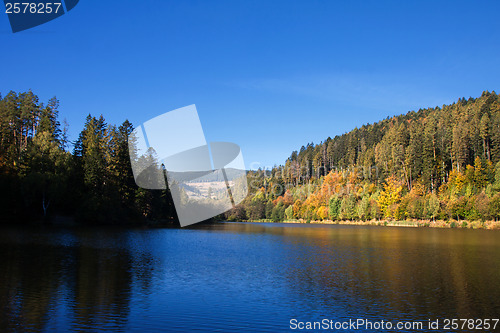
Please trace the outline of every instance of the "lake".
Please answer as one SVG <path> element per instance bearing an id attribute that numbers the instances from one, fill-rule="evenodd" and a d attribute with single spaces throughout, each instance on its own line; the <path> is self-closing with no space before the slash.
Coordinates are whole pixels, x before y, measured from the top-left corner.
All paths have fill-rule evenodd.
<path id="1" fill-rule="evenodd" d="M 291 331 L 292 319 L 296 330 L 309 322 L 326 320 L 341 323 L 359 319 L 372 322 L 389 321 L 393 323 L 438 320 L 441 330 L 445 319 L 462 318 L 486 319 L 500 317 L 500 232 L 484 230 L 409 228 L 361 226 L 253 223 L 219 223 L 211 225 L 196 225 L 187 229 L 164 228 L 125 229 L 97 227 L 93 228 L 3 227 L 0 232 L 0 331 L 159 332 L 211 331 L 226 332 L 244 331 L 257 332 Z M 393 331 L 417 331 L 413 329 L 393 329 Z"/>

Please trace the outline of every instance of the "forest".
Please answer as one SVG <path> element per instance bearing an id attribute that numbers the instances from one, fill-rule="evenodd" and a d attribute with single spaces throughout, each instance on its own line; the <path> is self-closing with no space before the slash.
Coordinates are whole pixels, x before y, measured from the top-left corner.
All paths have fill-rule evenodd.
<path id="1" fill-rule="evenodd" d="M 310 143 L 293 152 L 284 164 L 265 170 L 248 171 L 249 194 L 246 199 L 219 219 L 238 221 L 343 221 L 440 220 L 464 226 L 473 221 L 483 222 L 500 219 L 500 97 L 494 92 L 485 91 L 479 98 L 461 98 L 453 104 L 413 111 L 363 126 L 316 144 Z M 44 103 L 31 91 L 18 93 L 11 91 L 5 97 L 0 96 L 0 206 L 3 222 L 51 221 L 58 216 L 70 217 L 81 223 L 96 224 L 123 224 L 156 221 L 175 224 L 177 219 L 169 190 L 144 190 L 135 184 L 130 163 L 127 138 L 134 126 L 127 120 L 118 126 L 106 123 L 104 116 L 87 115 L 84 127 L 74 142 L 68 141 L 68 125 L 59 121 L 59 101 L 55 97 Z"/>
<path id="2" fill-rule="evenodd" d="M 274 221 L 293 220 L 306 221 L 352 221 L 439 220 L 458 226 L 466 227 L 468 222 L 479 221 L 479 226 L 486 221 L 498 220 L 500 216 L 500 97 L 494 92 L 485 91 L 479 98 L 461 98 L 453 104 L 413 111 L 366 125 L 316 144 L 310 143 L 293 152 L 283 165 L 276 166 L 269 170 L 249 171 L 248 178 L 252 192 L 239 206 L 226 214 L 228 220 Z"/>
<path id="3" fill-rule="evenodd" d="M 11 91 L 5 97 L 0 96 L 0 185 L 2 189 L 0 200 L 1 220 L 8 223 L 18 223 L 38 221 L 51 222 L 58 216 L 70 217 L 77 222 L 91 224 L 118 224 L 141 223 L 148 221 L 158 221 L 166 223 L 176 223 L 176 214 L 168 190 L 159 191 L 147 190 L 136 187 L 131 168 L 127 138 L 134 126 L 126 120 L 119 126 L 107 124 L 103 116 L 87 115 L 84 127 L 75 142 L 69 142 L 67 135 L 67 124 L 61 125 L 58 119 L 59 113 L 59 101 L 54 97 L 45 104 L 39 101 L 39 97 L 31 91 L 19 93 Z"/>

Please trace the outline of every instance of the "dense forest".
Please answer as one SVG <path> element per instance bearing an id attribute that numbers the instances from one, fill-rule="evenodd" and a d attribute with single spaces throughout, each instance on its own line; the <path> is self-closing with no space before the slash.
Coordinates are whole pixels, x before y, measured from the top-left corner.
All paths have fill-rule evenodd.
<path id="1" fill-rule="evenodd" d="M 442 220 L 451 223 L 496 220 L 500 217 L 500 96 L 486 91 L 478 98 L 460 98 L 456 103 L 411 112 L 366 125 L 317 144 L 311 143 L 292 153 L 285 163 L 270 170 L 248 171 L 250 193 L 243 202 L 220 218 L 235 220 L 268 220 L 272 221 L 295 220 L 309 221 L 332 220 L 366 221 L 377 220 Z M 31 91 L 19 93 L 12 92 L 0 98 L 0 207 L 3 221 L 50 221 L 59 216 L 68 216 L 84 223 L 108 223 L 115 224 L 152 221 L 176 223 L 176 214 L 169 191 L 145 190 L 136 186 L 130 164 L 127 138 L 134 126 L 127 119 L 119 126 L 107 124 L 103 116 L 88 115 L 83 129 L 75 142 L 68 142 L 67 125 L 61 126 L 58 117 L 59 101 L 54 97 L 45 104 Z"/>
<path id="2" fill-rule="evenodd" d="M 176 222 L 176 214 L 168 191 L 155 191 L 142 189 L 136 186 L 131 169 L 127 139 L 134 126 L 126 119 L 119 127 L 107 124 L 103 116 L 97 117 L 88 115 L 83 129 L 75 142 L 69 142 L 67 136 L 67 125 L 62 127 L 58 119 L 59 101 L 54 97 L 45 104 L 31 91 L 19 93 L 10 91 L 5 97 L 0 96 L 0 185 L 2 189 L 0 196 L 1 221 L 10 222 L 42 221 L 49 222 L 58 216 L 70 217 L 82 223 L 115 224 L 150 221 Z"/>
<path id="3" fill-rule="evenodd" d="M 497 220 L 500 216 L 500 97 L 494 92 L 485 91 L 479 98 L 461 98 L 451 105 L 422 109 L 366 125 L 317 144 L 311 143 L 292 153 L 284 165 L 276 166 L 270 170 L 249 171 L 251 194 L 237 207 L 226 214 L 229 220 L 260 220 L 265 219 L 276 221 L 299 219 L 306 221 L 317 220 L 348 220 L 353 221 L 422 219 L 447 221 L 453 225 L 460 220 L 460 226 L 466 226 L 468 221 Z"/>

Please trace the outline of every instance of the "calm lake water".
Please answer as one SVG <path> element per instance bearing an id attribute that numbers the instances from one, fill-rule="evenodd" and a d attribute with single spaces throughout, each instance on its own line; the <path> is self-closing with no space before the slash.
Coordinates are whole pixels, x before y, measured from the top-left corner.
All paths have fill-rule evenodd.
<path id="1" fill-rule="evenodd" d="M 424 321 L 448 318 L 498 318 L 500 313 L 500 232 L 479 230 L 407 228 L 318 225 L 222 223 L 183 229 L 127 229 L 105 228 L 68 229 L 50 228 L 0 228 L 0 331 L 70 331 L 88 332 L 103 331 L 162 332 L 211 331 L 228 332 L 289 331 L 291 318 L 304 321 L 364 319 L 375 321 Z"/>

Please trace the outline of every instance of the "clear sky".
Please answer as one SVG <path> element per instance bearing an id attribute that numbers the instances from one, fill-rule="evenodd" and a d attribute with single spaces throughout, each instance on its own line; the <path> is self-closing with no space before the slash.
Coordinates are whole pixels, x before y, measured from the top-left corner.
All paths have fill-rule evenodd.
<path id="1" fill-rule="evenodd" d="M 247 168 L 283 163 L 291 152 L 310 142 L 316 143 L 368 123 L 419 108 L 451 103 L 461 97 L 478 97 L 483 90 L 500 90 L 500 1 L 386 1 L 240 0 L 218 1 L 161 0 L 115 1 L 80 0 L 79 4 L 67 14 L 46 24 L 15 34 L 11 33 L 6 13 L 0 13 L 0 92 L 33 90 L 44 101 L 55 95 L 60 99 L 60 116 L 70 124 L 70 139 L 76 139 L 87 114 L 103 114 L 109 123 L 119 124 L 128 118 L 135 126 L 167 111 L 195 103 L 208 141 L 229 141 L 241 145 Z"/>

